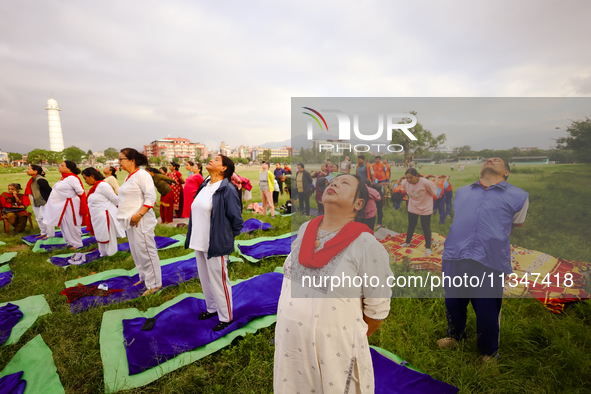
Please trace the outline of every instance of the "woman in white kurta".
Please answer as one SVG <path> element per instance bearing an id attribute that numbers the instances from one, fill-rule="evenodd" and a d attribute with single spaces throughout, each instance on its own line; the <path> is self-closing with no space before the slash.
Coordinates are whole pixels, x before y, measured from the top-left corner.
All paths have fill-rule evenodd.
<path id="1" fill-rule="evenodd" d="M 81 173 L 74 162 L 66 160 L 59 165 L 58 170 L 62 175 L 62 179 L 57 182 L 53 187 L 45 208 L 43 220 L 44 225 L 50 227 L 59 226 L 63 237 L 67 244 L 73 249 L 81 248 L 83 245 L 81 237 L 81 226 L 84 218 L 88 213 L 85 191 L 80 179 L 77 175 Z"/>
<path id="2" fill-rule="evenodd" d="M 141 280 L 134 285 L 145 283 L 147 289 L 142 295 L 154 293 L 162 287 L 162 280 L 160 262 L 154 237 L 154 231 L 157 221 L 153 208 L 157 198 L 154 183 L 150 174 L 139 166 L 148 165 L 147 157 L 132 148 L 126 148 L 120 151 L 119 160 L 122 169 L 129 173 L 124 182 L 120 187 L 118 195 L 119 199 L 117 218 L 122 228 L 126 230 L 132 255 Z"/>
<path id="3" fill-rule="evenodd" d="M 82 175 L 86 183 L 92 187 L 88 192 L 87 201 L 90 215 L 92 231 L 98 243 L 98 248 L 101 257 L 114 255 L 118 250 L 117 244 L 118 237 L 125 238 L 125 233 L 116 219 L 119 200 L 112 188 L 104 179 L 103 175 L 95 169 L 91 167 L 83 170 Z"/>
<path id="4" fill-rule="evenodd" d="M 292 247 L 292 252 L 284 262 L 284 278 L 279 302 L 275 335 L 274 380 L 274 393 L 374 393 L 373 367 L 367 338 L 376 330 L 389 313 L 391 291 L 388 286 L 373 287 L 367 282 L 358 287 L 348 285 L 331 288 L 331 279 L 324 283 L 321 279 L 327 276 L 359 278 L 376 276 L 382 285 L 392 273 L 389 267 L 389 256 L 385 249 L 375 238 L 372 231 L 364 224 L 358 222 L 362 217 L 368 196 L 367 189 L 358 176 L 345 174 L 335 177 L 326 189 L 322 199 L 325 209 L 325 215 L 303 224 Z"/>

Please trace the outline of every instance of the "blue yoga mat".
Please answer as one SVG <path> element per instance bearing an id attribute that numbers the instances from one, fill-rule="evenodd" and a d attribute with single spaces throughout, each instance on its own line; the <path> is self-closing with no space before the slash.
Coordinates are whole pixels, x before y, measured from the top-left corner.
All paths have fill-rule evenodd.
<path id="1" fill-rule="evenodd" d="M 257 259 L 261 259 L 265 257 L 285 255 L 289 255 L 291 251 L 291 243 L 297 238 L 297 234 L 292 236 L 273 240 L 263 241 L 253 245 L 238 245 L 241 254 L 249 256 Z"/>
<path id="2" fill-rule="evenodd" d="M 72 313 L 79 313 L 94 307 L 111 303 L 118 303 L 134 299 L 140 296 L 146 289 L 145 285 L 132 286 L 139 281 L 139 274 L 132 276 L 120 276 L 95 282 L 89 285 L 107 284 L 109 289 L 122 289 L 125 291 L 110 294 L 106 297 L 96 296 L 85 297 L 71 303 L 70 305 Z M 161 267 L 162 277 L 162 287 L 174 286 L 194 278 L 198 277 L 196 258 L 193 257 L 188 259 L 175 262 Z"/>
<path id="3" fill-rule="evenodd" d="M 459 391 L 457 388 L 444 382 L 439 381 L 426 374 L 423 374 L 398 364 L 371 348 L 371 354 L 374 370 L 375 394 L 422 394 L 426 393 L 447 394 L 454 394 Z"/>
<path id="4" fill-rule="evenodd" d="M 129 368 L 129 374 L 133 375 L 154 367 L 180 354 L 197 348 L 212 342 L 230 332 L 240 328 L 257 317 L 276 314 L 283 276 L 281 273 L 274 272 L 260 275 L 248 280 L 239 283 L 232 287 L 233 303 L 233 316 L 234 322 L 222 331 L 215 332 L 211 329 L 220 322 L 216 316 L 206 320 L 199 320 L 198 315 L 206 310 L 205 300 L 189 297 L 166 309 L 155 316 L 156 322 L 151 331 L 140 330 L 147 318 L 142 317 L 123 320 L 123 333 L 126 344 L 126 351 Z"/>
<path id="5" fill-rule="evenodd" d="M 0 345 L 2 345 L 7 341 L 11 334 L 14 327 L 21 319 L 24 316 L 18 305 L 16 305 L 9 303 L 4 306 L 0 308 Z"/>
<path id="6" fill-rule="evenodd" d="M 165 237 L 160 237 L 156 236 L 155 239 L 157 249 L 161 249 L 176 243 L 179 241 L 173 238 Z M 55 265 L 60 266 L 66 266 L 71 265 L 67 262 L 72 256 L 64 257 L 54 256 L 50 258 L 50 262 Z M 80 265 L 87 264 L 100 258 L 100 253 L 98 249 L 89 252 L 85 254 L 86 258 L 86 262 Z M 118 244 L 118 252 L 130 252 L 129 242 Z"/>
<path id="7" fill-rule="evenodd" d="M 255 218 L 252 218 L 245 221 L 242 228 L 241 233 L 245 233 L 254 231 L 259 230 L 268 230 L 273 228 L 272 224 L 267 223 Z"/>

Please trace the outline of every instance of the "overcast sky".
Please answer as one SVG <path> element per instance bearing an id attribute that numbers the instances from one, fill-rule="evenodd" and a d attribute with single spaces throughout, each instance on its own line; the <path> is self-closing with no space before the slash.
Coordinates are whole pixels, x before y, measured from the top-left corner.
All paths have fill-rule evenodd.
<path id="1" fill-rule="evenodd" d="M 139 148 L 157 138 L 179 135 L 215 148 L 222 140 L 233 146 L 242 144 L 251 146 L 290 139 L 291 97 L 504 97 L 556 97 L 591 96 L 591 53 L 588 40 L 590 1 L 418 1 L 401 3 L 373 1 L 356 2 L 328 1 L 279 2 L 275 1 L 226 2 L 168 1 L 74 1 L 0 2 L 0 149 L 25 153 L 34 148 L 49 148 L 46 102 L 52 93 L 59 105 L 65 145 L 97 150 L 130 146 Z M 535 135 L 530 145 L 537 145 Z"/>

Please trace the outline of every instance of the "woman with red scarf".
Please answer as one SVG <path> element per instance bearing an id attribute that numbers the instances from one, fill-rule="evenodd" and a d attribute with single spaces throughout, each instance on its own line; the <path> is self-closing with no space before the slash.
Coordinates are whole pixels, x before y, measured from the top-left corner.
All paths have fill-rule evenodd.
<path id="1" fill-rule="evenodd" d="M 179 218 L 183 217 L 184 202 L 183 189 L 182 185 L 186 183 L 183 177 L 179 170 L 180 166 L 178 163 L 172 162 L 169 167 L 170 172 L 166 175 L 178 183 L 175 185 L 171 185 L 172 194 L 174 199 L 173 204 L 173 208 L 175 212 L 175 217 Z"/>
<path id="2" fill-rule="evenodd" d="M 94 168 L 90 167 L 85 169 L 81 173 L 87 184 L 91 186 L 87 196 L 91 224 L 90 230 L 97 240 L 98 244 L 98 248 L 101 257 L 114 255 L 118 251 L 117 238 L 119 237 L 124 238 L 126 235 L 116 219 L 117 211 L 117 207 L 119 203 L 118 197 L 111 186 L 104 180 L 104 176 Z"/>
<path id="3" fill-rule="evenodd" d="M 43 222 L 47 226 L 59 226 L 65 241 L 73 249 L 81 248 L 83 245 L 81 238 L 81 226 L 88 224 L 88 209 L 85 191 L 81 181 L 77 175 L 81 172 L 74 162 L 66 160 L 59 165 L 58 170 L 62 175 L 62 179 L 57 182 L 54 186 L 47 202 Z"/>
<path id="4" fill-rule="evenodd" d="M 20 194 L 21 185 L 17 183 L 12 183 L 8 185 L 8 192 L 5 192 L 0 195 L 0 203 L 2 211 L 2 219 L 7 220 L 14 228 L 17 233 L 24 231 L 27 221 L 26 210 L 26 206 L 30 205 L 29 198 L 27 195 Z"/>
<path id="5" fill-rule="evenodd" d="M 202 173 L 202 163 L 195 163 L 194 167 L 191 167 L 193 174 L 188 177 L 185 184 L 184 191 L 184 197 L 183 218 L 190 218 L 191 208 L 195 196 L 200 186 L 204 180 Z"/>
<path id="6" fill-rule="evenodd" d="M 284 277 L 278 308 L 275 336 L 274 381 L 274 392 L 357 393 L 374 393 L 373 365 L 367 338 L 378 328 L 389 313 L 391 290 L 386 284 L 386 278 L 392 275 L 389 265 L 389 255 L 373 235 L 373 231 L 360 221 L 363 217 L 368 196 L 368 190 L 358 175 L 345 174 L 334 177 L 322 197 L 325 214 L 302 225 L 292 246 L 292 252 L 284 262 Z M 373 286 L 367 281 L 359 286 L 344 282 L 334 286 L 333 277 L 365 277 L 378 277 L 383 286 Z"/>

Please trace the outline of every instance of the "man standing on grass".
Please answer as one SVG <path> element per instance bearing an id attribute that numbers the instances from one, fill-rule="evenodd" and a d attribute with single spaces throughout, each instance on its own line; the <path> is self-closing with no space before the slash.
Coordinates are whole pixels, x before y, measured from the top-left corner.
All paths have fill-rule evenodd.
<path id="1" fill-rule="evenodd" d="M 359 155 L 357 159 L 358 164 L 356 170 L 356 175 L 360 176 L 363 181 L 367 180 L 372 181 L 372 177 L 371 173 L 370 166 L 369 164 L 365 162 L 365 156 L 363 155 Z"/>
<path id="2" fill-rule="evenodd" d="M 276 179 L 279 186 L 279 191 L 282 196 L 283 194 L 283 176 L 287 174 L 286 170 L 282 169 L 280 163 L 276 163 L 276 170 L 275 168 L 274 173 L 275 179 Z"/>
<path id="3" fill-rule="evenodd" d="M 349 158 L 349 156 L 345 156 L 345 158 L 343 162 L 341 162 L 340 169 L 342 174 L 350 174 L 352 164 Z"/>
<path id="4" fill-rule="evenodd" d="M 498 357 L 500 334 L 500 321 L 504 282 L 504 277 L 512 271 L 510 249 L 510 235 L 513 228 L 522 226 L 526 216 L 529 203 L 527 192 L 506 182 L 511 170 L 507 162 L 500 158 L 490 158 L 481 166 L 480 180 L 457 190 L 454 205 L 455 215 L 447 238 L 444 244 L 442 274 L 444 286 L 448 325 L 448 337 L 436 341 L 441 348 L 451 348 L 457 346 L 461 340 L 466 338 L 467 305 L 471 302 L 477 317 L 477 341 L 482 362 Z M 465 287 L 454 287 L 453 278 L 463 277 L 470 277 L 486 278 L 481 286 L 470 283 Z"/>
<path id="5" fill-rule="evenodd" d="M 305 170 L 305 166 L 302 162 L 297 164 L 298 171 L 296 175 L 296 187 L 298 194 L 297 198 L 299 202 L 299 211 L 303 213 L 307 216 L 310 215 L 310 205 L 309 200 L 311 192 L 311 188 L 312 180 L 311 176 L 309 172 Z"/>

